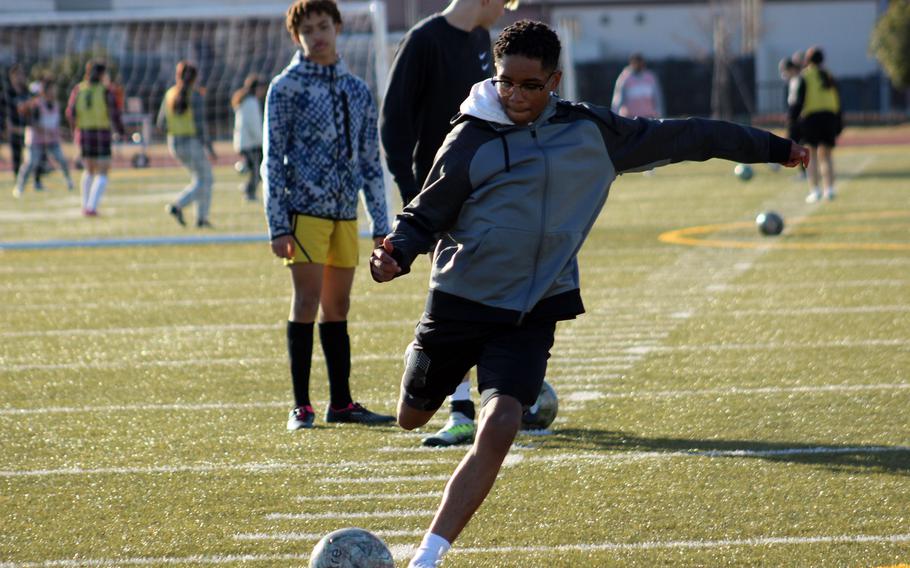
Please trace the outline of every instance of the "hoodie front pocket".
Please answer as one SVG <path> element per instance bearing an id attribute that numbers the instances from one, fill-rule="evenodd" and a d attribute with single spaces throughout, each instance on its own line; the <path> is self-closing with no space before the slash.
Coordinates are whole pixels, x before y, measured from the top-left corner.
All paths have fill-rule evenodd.
<path id="1" fill-rule="evenodd" d="M 489 305 L 511 309 L 521 309 L 522 300 L 533 278 L 533 272 L 540 236 L 537 232 L 524 230 L 494 227 L 487 231 L 474 247 L 466 244 L 456 253 L 448 264 L 457 289 L 450 291 L 454 294 Z"/>

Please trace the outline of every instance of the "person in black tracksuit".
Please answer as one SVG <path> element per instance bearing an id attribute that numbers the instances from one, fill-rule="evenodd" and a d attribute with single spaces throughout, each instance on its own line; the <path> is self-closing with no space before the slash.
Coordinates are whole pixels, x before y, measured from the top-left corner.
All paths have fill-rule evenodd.
<path id="1" fill-rule="evenodd" d="M 791 167 L 808 159 L 808 149 L 768 132 L 723 121 L 627 119 L 606 108 L 560 100 L 554 93 L 560 81 L 558 37 L 546 24 L 524 20 L 504 29 L 493 49 L 497 77 L 475 85 L 435 161 L 423 191 L 398 216 L 392 232 L 370 256 L 372 278 L 383 283 L 408 272 L 417 255 L 436 247 L 427 304 L 407 352 L 398 410 L 398 423 L 407 430 L 425 425 L 460 381 L 463 371 L 476 365 L 482 406 L 476 440 L 449 480 L 440 506 L 409 568 L 433 568 L 489 493 L 520 426 L 523 409 L 535 401 L 543 382 L 557 323 L 583 314 L 577 255 L 600 212 L 617 175 L 687 160 L 702 161 L 716 157 L 744 163 L 778 162 Z"/>
<path id="2" fill-rule="evenodd" d="M 410 29 L 400 44 L 393 62 L 380 116 L 380 136 L 388 167 L 399 190 L 403 204 L 409 203 L 419 192 L 430 171 L 435 156 L 451 127 L 450 121 L 474 84 L 493 75 L 490 29 L 503 14 L 505 8 L 515 9 L 519 0 L 453 0 L 446 9 L 423 20 Z M 436 433 L 423 439 L 423 445 L 446 446 L 470 442 L 475 434 L 474 406 L 470 398 L 469 374 L 451 397 L 451 412 L 446 424 Z"/>

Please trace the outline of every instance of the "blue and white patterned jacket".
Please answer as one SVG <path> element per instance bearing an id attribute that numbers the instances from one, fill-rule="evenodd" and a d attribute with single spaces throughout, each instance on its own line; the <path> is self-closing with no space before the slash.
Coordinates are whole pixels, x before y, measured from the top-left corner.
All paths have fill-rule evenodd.
<path id="1" fill-rule="evenodd" d="M 385 236 L 389 231 L 383 174 L 381 167 L 377 132 L 378 114 L 371 92 L 364 81 L 350 73 L 341 58 L 335 65 L 325 66 L 309 61 L 298 51 L 287 68 L 272 80 L 266 100 L 264 154 L 261 170 L 264 183 L 264 202 L 271 240 L 292 233 L 291 214 L 296 213 L 333 220 L 353 220 L 357 218 L 358 192 L 363 191 L 365 208 L 370 216 L 372 236 Z"/>

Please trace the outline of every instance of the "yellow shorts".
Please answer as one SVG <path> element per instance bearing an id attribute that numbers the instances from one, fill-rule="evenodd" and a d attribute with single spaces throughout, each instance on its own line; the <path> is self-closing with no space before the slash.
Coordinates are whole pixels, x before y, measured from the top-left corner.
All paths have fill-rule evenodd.
<path id="1" fill-rule="evenodd" d="M 292 227 L 295 244 L 294 257 L 284 261 L 287 266 L 300 263 L 311 263 L 322 264 L 342 268 L 355 268 L 358 263 L 358 224 L 356 220 L 347 220 L 341 221 L 294 214 L 292 221 Z"/>

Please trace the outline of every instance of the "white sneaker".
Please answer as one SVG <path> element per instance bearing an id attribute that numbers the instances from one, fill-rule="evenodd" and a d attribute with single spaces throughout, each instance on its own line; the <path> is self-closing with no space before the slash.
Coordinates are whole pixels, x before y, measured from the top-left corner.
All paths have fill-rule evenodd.
<path id="1" fill-rule="evenodd" d="M 821 193 L 817 191 L 812 191 L 807 195 L 806 200 L 805 198 L 806 203 L 815 203 L 821 201 L 822 197 Z"/>
<path id="2" fill-rule="evenodd" d="M 13 197 L 17 198 L 21 198 L 23 194 L 23 190 L 17 186 L 13 188 L 12 193 Z"/>
<path id="3" fill-rule="evenodd" d="M 476 430 L 475 422 L 460 412 L 452 412 L 444 426 L 434 434 L 423 439 L 422 443 L 424 446 L 437 447 L 444 447 L 473 442 Z"/>
<path id="4" fill-rule="evenodd" d="M 829 201 L 833 201 L 834 200 L 836 196 L 835 192 L 833 188 L 830 188 L 825 190 L 824 194 L 824 198 Z"/>

